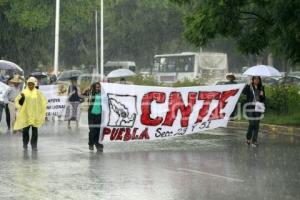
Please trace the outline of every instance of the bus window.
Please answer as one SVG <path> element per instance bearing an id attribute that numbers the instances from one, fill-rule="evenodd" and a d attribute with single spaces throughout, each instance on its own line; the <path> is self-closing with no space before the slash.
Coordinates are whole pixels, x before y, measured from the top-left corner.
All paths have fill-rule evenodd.
<path id="1" fill-rule="evenodd" d="M 159 72 L 193 72 L 194 70 L 194 55 L 190 56 L 173 56 L 161 57 L 155 58 L 154 63 L 154 68 Z"/>
<path id="2" fill-rule="evenodd" d="M 134 72 L 136 71 L 136 67 L 134 66 L 129 66 L 129 69 Z"/>

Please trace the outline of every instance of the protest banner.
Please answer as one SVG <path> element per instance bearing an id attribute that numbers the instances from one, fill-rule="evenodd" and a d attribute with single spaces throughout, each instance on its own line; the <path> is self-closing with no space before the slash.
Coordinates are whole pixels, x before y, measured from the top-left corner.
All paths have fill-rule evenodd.
<path id="1" fill-rule="evenodd" d="M 43 85 L 39 86 L 39 90 L 44 94 L 47 100 L 47 107 L 46 116 L 62 116 L 66 106 L 67 102 L 68 94 L 67 95 L 68 85 L 66 84 L 61 83 L 63 84 L 51 85 Z"/>
<path id="2" fill-rule="evenodd" d="M 107 83 L 102 83 L 101 91 L 102 107 L 102 111 L 101 133 L 100 142 L 119 141 L 144 140 L 149 140 L 166 138 L 196 133 L 206 130 L 221 127 L 226 127 L 231 114 L 232 113 L 244 86 L 244 84 L 204 86 L 176 88 L 166 87 L 142 86 Z"/>

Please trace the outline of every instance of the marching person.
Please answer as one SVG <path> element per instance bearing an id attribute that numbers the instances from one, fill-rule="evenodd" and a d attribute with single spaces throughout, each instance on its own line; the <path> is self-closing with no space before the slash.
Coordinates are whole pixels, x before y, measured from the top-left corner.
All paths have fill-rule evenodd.
<path id="1" fill-rule="evenodd" d="M 246 114 L 248 118 L 249 122 L 248 130 L 246 136 L 246 142 L 249 146 L 251 143 L 254 148 L 258 145 L 257 141 L 259 128 L 260 119 L 262 112 L 262 111 L 256 109 L 256 104 L 257 102 L 264 103 L 265 101 L 265 95 L 264 88 L 262 84 L 261 77 L 257 76 L 253 76 L 250 84 L 246 85 L 246 86 L 243 91 L 243 94 L 246 95 L 246 100 L 247 98 L 246 105 Z"/>
<path id="2" fill-rule="evenodd" d="M 69 105 L 66 110 L 66 119 L 68 122 L 68 126 L 69 130 L 71 127 L 70 123 L 72 122 L 70 121 L 76 121 L 76 125 L 78 129 L 78 125 L 80 117 L 80 104 L 82 100 L 82 99 L 80 96 L 80 90 L 78 86 L 77 85 L 77 78 L 72 78 L 71 81 L 71 85 L 69 86 L 68 93 L 69 97 L 68 99 Z"/>
<path id="3" fill-rule="evenodd" d="M 15 98 L 19 95 L 20 91 L 20 84 L 23 82 L 19 75 L 14 75 L 14 77 L 13 78 L 8 80 L 8 85 L 11 87 L 7 90 L 6 94 L 7 102 L 7 107 L 9 111 L 8 112 L 10 116 L 9 117 L 9 128 L 12 127 L 14 127 L 14 124 L 16 119 L 16 115 Z"/>
<path id="4" fill-rule="evenodd" d="M 8 105 L 7 91 L 9 88 L 5 91 L 1 91 L 0 108 L 0 123 L 2 119 L 3 109 L 5 112 L 6 117 L 7 131 L 10 131 L 11 128 L 10 123 L 10 115 Z"/>
<path id="5" fill-rule="evenodd" d="M 29 131 L 31 126 L 32 131 L 31 146 L 33 151 L 37 151 L 38 132 L 38 128 L 42 126 L 45 120 L 46 112 L 46 108 L 47 102 L 45 97 L 36 87 L 37 81 L 34 77 L 30 77 L 27 81 L 27 85 L 25 89 L 21 93 L 21 94 L 17 96 L 15 100 L 15 104 L 18 110 L 18 113 L 14 127 L 14 130 L 18 130 L 23 129 L 23 147 L 26 152 L 29 141 Z"/>
<path id="6" fill-rule="evenodd" d="M 90 150 L 94 150 L 94 146 L 95 146 L 98 152 L 104 151 L 103 150 L 103 144 L 100 144 L 99 141 L 100 130 L 101 118 L 102 111 L 101 100 L 101 86 L 99 82 L 97 82 L 93 84 L 92 83 L 89 98 L 88 118 L 89 128 L 89 140 L 88 144 Z"/>
<path id="7" fill-rule="evenodd" d="M 226 75 L 226 79 L 228 80 L 225 84 L 225 85 L 232 84 L 237 84 L 235 75 L 233 73 L 229 73 Z M 237 107 L 236 105 L 231 115 L 230 116 L 230 120 L 234 120 L 236 118 L 237 114 Z"/>
<path id="8" fill-rule="evenodd" d="M 2 115 L 4 108 L 5 110 L 5 105 L 4 101 L 1 101 L 0 99 L 0 123 L 2 119 Z"/>

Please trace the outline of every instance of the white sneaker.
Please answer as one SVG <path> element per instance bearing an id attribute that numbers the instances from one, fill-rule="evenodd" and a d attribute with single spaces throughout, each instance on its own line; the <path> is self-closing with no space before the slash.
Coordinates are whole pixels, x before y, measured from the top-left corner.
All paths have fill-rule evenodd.
<path id="1" fill-rule="evenodd" d="M 253 147 L 257 147 L 259 145 L 256 143 L 252 143 L 251 146 Z"/>

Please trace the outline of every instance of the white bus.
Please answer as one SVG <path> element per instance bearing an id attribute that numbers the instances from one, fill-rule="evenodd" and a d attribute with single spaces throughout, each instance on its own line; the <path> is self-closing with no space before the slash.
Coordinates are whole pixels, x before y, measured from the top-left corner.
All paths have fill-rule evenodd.
<path id="1" fill-rule="evenodd" d="M 205 81 L 209 84 L 214 82 L 218 80 L 223 80 L 225 76 L 228 71 L 227 54 L 223 53 L 201 52 L 185 52 L 181 53 L 175 54 L 170 54 L 154 55 L 154 64 L 153 73 L 157 78 L 158 82 L 163 83 L 172 83 L 186 79 L 194 79 L 199 78 Z"/>
<path id="2" fill-rule="evenodd" d="M 129 69 L 134 72 L 136 72 L 136 66 L 135 62 L 131 61 L 109 61 L 105 63 L 104 68 L 104 74 L 106 75 L 112 71 L 118 69 Z"/>

